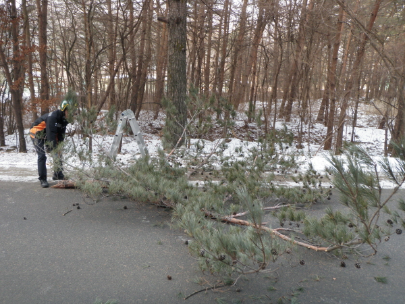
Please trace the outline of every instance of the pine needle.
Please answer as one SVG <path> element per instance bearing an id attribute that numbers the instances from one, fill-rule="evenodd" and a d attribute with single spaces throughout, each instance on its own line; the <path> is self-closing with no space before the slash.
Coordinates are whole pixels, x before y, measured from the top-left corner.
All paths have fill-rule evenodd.
<path id="1" fill-rule="evenodd" d="M 380 283 L 387 284 L 387 278 L 385 277 L 374 277 L 375 281 Z"/>
<path id="2" fill-rule="evenodd" d="M 383 259 L 387 261 L 389 261 L 391 259 L 390 256 L 386 255 L 381 259 Z"/>

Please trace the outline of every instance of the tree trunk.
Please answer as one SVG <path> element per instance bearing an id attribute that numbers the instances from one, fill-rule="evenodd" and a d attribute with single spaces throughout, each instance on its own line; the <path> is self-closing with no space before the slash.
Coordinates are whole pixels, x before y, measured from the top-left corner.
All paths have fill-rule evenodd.
<path id="1" fill-rule="evenodd" d="M 17 127 L 19 142 L 19 151 L 26 153 L 27 151 L 24 133 L 23 118 L 22 97 L 24 85 L 24 74 L 23 61 L 20 59 L 24 57 L 20 49 L 20 44 L 18 32 L 18 28 L 16 2 L 15 0 L 10 0 L 10 13 L 11 35 L 13 55 L 12 60 L 12 69 L 11 71 L 3 48 L 1 48 L 2 44 L 0 44 L 0 58 L 10 90 L 13 106 Z"/>
<path id="2" fill-rule="evenodd" d="M 3 113 L 0 113 L 0 146 L 5 146 L 5 141 L 4 126 Z"/>
<path id="3" fill-rule="evenodd" d="M 239 94 L 237 95 L 238 100 L 235 104 L 239 104 L 245 100 L 247 89 L 248 83 L 248 79 L 253 70 L 254 71 L 257 60 L 257 54 L 259 45 L 262 38 L 263 32 L 267 23 L 269 16 L 269 8 L 264 9 L 262 2 L 259 2 L 259 10 L 256 27 L 254 31 L 252 44 L 249 55 L 248 61 L 243 73 L 242 77 L 242 81 Z M 252 114 L 252 105 L 253 104 L 249 103 L 249 121 L 251 120 Z M 252 79 L 252 83 L 254 83 L 254 79 Z M 255 77 L 255 75 L 252 76 Z"/>
<path id="4" fill-rule="evenodd" d="M 352 121 L 352 125 L 351 142 L 353 143 L 355 140 L 355 128 L 357 124 L 358 110 L 359 105 L 360 101 L 360 90 L 361 82 L 361 78 L 362 77 L 358 77 L 356 87 L 354 91 L 356 92 L 355 100 L 354 113 Z M 360 70 L 359 76 L 363 73 Z"/>
<path id="5" fill-rule="evenodd" d="M 113 79 L 112 87 L 108 99 L 109 99 L 108 104 L 109 109 L 111 106 L 116 105 L 115 81 L 112 77 L 115 68 L 114 65 L 116 61 L 116 47 L 117 43 L 116 42 L 117 30 L 116 26 L 114 29 L 114 19 L 112 9 L 112 0 L 107 0 L 108 14 L 108 22 L 107 20 L 108 25 L 107 29 L 108 49 L 108 65 L 109 75 L 110 79 Z"/>
<path id="6" fill-rule="evenodd" d="M 327 61 L 328 67 L 328 74 L 323 95 L 322 100 L 318 114 L 316 120 L 318 122 L 323 122 L 327 125 L 327 121 L 326 119 L 328 115 L 327 116 L 327 111 L 329 107 L 330 81 L 332 71 L 331 68 L 331 47 L 330 34 L 328 30 L 328 43 L 327 47 L 328 51 L 328 63 Z"/>
<path id="7" fill-rule="evenodd" d="M 394 129 L 392 133 L 392 141 L 398 143 L 402 140 L 404 140 L 405 138 L 405 101 L 404 97 L 405 75 L 405 54 L 404 52 L 403 62 L 403 66 L 402 77 L 398 78 L 396 78 L 398 83 L 397 97 L 398 101 L 398 105 L 397 114 L 395 118 L 395 122 Z"/>
<path id="8" fill-rule="evenodd" d="M 207 48 L 206 61 L 204 71 L 204 88 L 203 93 L 207 96 L 209 95 L 210 91 L 210 81 L 211 61 L 212 37 L 213 27 L 212 29 L 213 16 L 212 9 L 210 6 L 208 9 L 208 23 L 207 28 L 208 32 L 207 43 Z"/>
<path id="9" fill-rule="evenodd" d="M 354 22 L 351 25 L 350 29 L 348 32 L 348 36 L 346 39 L 346 45 L 342 61 L 342 66 L 340 74 L 340 80 L 337 84 L 337 91 L 339 91 L 340 84 L 344 82 L 347 78 L 346 77 L 346 73 L 348 61 L 348 59 L 350 51 L 352 38 L 352 34 L 354 30 L 355 27 Z M 357 13 L 359 7 L 360 1 L 361 0 L 357 0 L 356 6 L 354 12 L 355 13 Z M 344 2 L 342 2 L 342 5 L 344 5 Z"/>
<path id="10" fill-rule="evenodd" d="M 333 134 L 334 119 L 335 115 L 336 97 L 336 80 L 338 57 L 338 52 L 340 47 L 340 43 L 343 25 L 344 11 L 342 6 L 339 11 L 339 14 L 337 22 L 336 37 L 335 35 L 332 56 L 332 62 L 330 66 L 330 70 L 328 74 L 328 81 L 329 87 L 325 89 L 329 90 L 330 103 L 330 107 L 327 124 L 327 133 L 325 142 L 324 147 L 325 150 L 330 150 L 332 146 Z"/>
<path id="11" fill-rule="evenodd" d="M 301 65 L 301 60 L 305 39 L 305 27 L 308 22 L 309 18 L 309 14 L 312 10 L 314 5 L 314 0 L 310 0 L 310 2 L 307 9 L 307 0 L 303 0 L 303 5 L 301 19 L 298 36 L 298 40 L 293 64 L 291 74 L 290 94 L 289 95 L 288 102 L 284 110 L 283 116 L 284 116 L 286 122 L 289 122 L 291 120 L 292 108 L 293 103 L 298 93 L 298 87 L 300 79 L 299 73 L 299 69 Z"/>
<path id="12" fill-rule="evenodd" d="M 145 22 L 146 23 L 145 34 L 146 49 L 142 57 L 142 62 L 141 66 L 142 66 L 139 77 L 139 82 L 137 100 L 137 109 L 135 115 L 137 120 L 138 119 L 141 111 L 144 100 L 146 81 L 147 83 L 147 76 L 148 68 L 150 64 L 151 57 L 151 53 L 152 33 L 151 33 L 153 13 L 153 1 L 150 1 L 146 11 L 146 15 Z"/>
<path id="13" fill-rule="evenodd" d="M 154 101 L 155 105 L 155 109 L 154 119 L 158 119 L 158 115 L 161 105 L 162 99 L 164 95 L 164 90 L 165 68 L 167 64 L 167 24 L 159 21 L 158 28 L 157 54 L 156 73 L 156 87 Z"/>
<path id="14" fill-rule="evenodd" d="M 244 0 L 242 6 L 241 13 L 239 21 L 239 29 L 237 38 L 235 42 L 234 52 L 230 70 L 229 88 L 228 97 L 229 101 L 233 105 L 235 109 L 237 109 L 240 101 L 239 95 L 240 81 L 242 65 L 242 51 L 244 43 L 245 31 L 246 31 L 247 7 L 248 1 Z"/>
<path id="15" fill-rule="evenodd" d="M 128 68 L 130 92 L 129 93 L 130 98 L 129 102 L 129 106 L 134 113 L 137 107 L 136 102 L 136 89 L 135 85 L 136 81 L 136 66 L 137 68 L 136 59 L 136 49 L 135 44 L 136 32 L 134 29 L 135 26 L 134 6 L 133 0 L 129 0 L 129 15 L 130 13 L 129 19 L 129 23 L 131 30 L 129 37 L 130 37 L 129 42 L 129 55 L 131 64 L 129 68 Z"/>
<path id="16" fill-rule="evenodd" d="M 142 24 L 140 40 L 140 45 L 138 50 L 137 67 L 133 85 L 132 90 L 131 110 L 135 113 L 137 113 L 139 106 L 139 98 L 141 82 L 141 77 L 143 69 L 145 52 L 145 40 L 147 28 L 147 13 L 149 6 L 149 0 L 143 4 L 148 8 L 142 11 L 141 16 L 141 22 Z M 133 66 L 135 63 L 133 61 Z"/>
<path id="17" fill-rule="evenodd" d="M 340 154 L 343 143 L 343 135 L 344 125 L 346 117 L 346 113 L 348 106 L 348 101 L 353 88 L 354 83 L 358 80 L 359 74 L 360 65 L 362 61 L 365 51 L 366 44 L 369 39 L 367 33 L 362 33 L 361 39 L 355 61 L 353 65 L 352 72 L 347 83 L 346 89 L 346 93 L 344 96 L 341 108 L 338 125 L 336 142 L 335 153 Z M 372 28 L 377 16 L 379 9 L 382 0 L 376 0 L 367 27 L 367 31 L 371 31 Z M 336 0 L 339 5 L 345 10 L 345 6 L 343 2 L 339 0 Z"/>
<path id="18" fill-rule="evenodd" d="M 274 104 L 274 111 L 272 127 L 275 130 L 275 126 L 277 117 L 277 109 L 278 109 L 277 105 L 278 81 L 282 64 L 283 54 L 282 45 L 283 47 L 282 36 L 279 27 L 279 20 L 278 11 L 274 13 L 275 33 L 275 43 L 274 41 L 275 48 L 274 59 L 275 57 L 274 66 L 274 71 L 272 89 L 268 107 L 271 109 L 271 105 Z M 269 112 L 270 115 L 270 109 Z"/>
<path id="19" fill-rule="evenodd" d="M 38 118 L 36 106 L 38 105 L 36 103 L 35 88 L 33 76 L 33 58 L 32 54 L 33 52 L 33 48 L 31 42 L 28 13 L 27 10 L 26 0 L 22 0 L 22 6 L 24 21 L 24 36 L 25 42 L 24 44 L 26 49 L 27 55 L 28 82 L 29 86 L 30 96 L 30 100 L 33 122 Z"/>
<path id="20" fill-rule="evenodd" d="M 41 108 L 41 114 L 49 112 L 49 82 L 47 68 L 47 22 L 47 18 L 48 0 L 36 0 L 36 4 L 38 13 L 38 28 L 39 44 L 38 48 L 39 52 L 40 74 L 41 82 L 40 90 Z"/>
<path id="21" fill-rule="evenodd" d="M 194 84 L 197 89 L 198 87 L 198 92 L 202 92 L 202 68 L 205 52 L 205 39 L 206 35 L 205 30 L 206 16 L 205 5 L 200 5 L 199 8 L 198 19 L 197 17 L 198 23 L 198 28 L 195 29 L 197 38 L 197 66 L 195 70 L 195 80 Z"/>
<path id="22" fill-rule="evenodd" d="M 85 35 L 85 79 L 86 105 L 89 110 L 92 106 L 92 67 L 91 69 L 92 58 L 93 40 L 92 23 L 92 19 L 94 6 L 93 0 L 88 3 L 84 0 L 82 3 L 84 21 Z"/>
<path id="23" fill-rule="evenodd" d="M 185 138 L 185 131 L 187 120 L 186 96 L 187 90 L 186 63 L 187 34 L 186 30 L 187 4 L 187 0 L 168 0 L 169 11 L 168 22 L 169 37 L 168 35 L 168 98 L 169 108 L 167 114 L 164 143 L 165 147 L 172 148 L 183 145 Z"/>
<path id="24" fill-rule="evenodd" d="M 229 17 L 230 19 L 229 12 L 229 0 L 225 0 L 224 5 L 224 9 L 222 27 L 220 27 L 220 30 L 223 29 L 223 34 L 219 35 L 222 39 L 222 44 L 220 54 L 220 60 L 218 69 L 217 73 L 216 88 L 217 100 L 219 104 L 222 97 L 225 75 L 225 66 L 227 55 L 228 40 L 229 24 Z M 219 111 L 216 112 L 219 114 Z"/>

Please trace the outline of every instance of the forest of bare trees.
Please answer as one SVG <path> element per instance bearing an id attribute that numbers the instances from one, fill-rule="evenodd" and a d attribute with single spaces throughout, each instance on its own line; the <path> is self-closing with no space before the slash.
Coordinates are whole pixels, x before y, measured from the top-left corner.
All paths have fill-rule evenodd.
<path id="1" fill-rule="evenodd" d="M 338 152 L 342 144 L 343 127 L 356 125 L 359 103 L 371 103 L 381 115 L 380 127 L 387 128 L 393 139 L 399 139 L 404 134 L 405 36 L 405 3 L 401 0 L 239 0 L 143 0 L 104 1 L 84 0 L 65 1 L 31 0 L 6 0 L 0 7 L 0 140 L 4 131 L 8 134 L 18 131 L 20 135 L 20 151 L 25 151 L 24 132 L 24 114 L 34 118 L 58 103 L 70 87 L 80 95 L 80 108 L 108 109 L 114 105 L 118 112 L 130 108 L 139 116 L 142 110 L 164 111 L 161 106 L 163 98 L 170 98 L 170 73 L 182 74 L 181 81 L 187 81 L 187 86 L 196 88 L 201 98 L 207 102 L 214 100 L 213 106 L 226 109 L 246 106 L 250 120 L 259 109 L 263 112 L 265 132 L 272 128 L 277 118 L 288 122 L 295 116 L 299 124 L 309 124 L 315 121 L 325 124 L 328 130 L 324 145 L 327 150 L 334 149 Z M 181 17 L 169 16 L 169 7 L 181 7 L 182 2 L 187 15 L 186 46 L 170 44 L 170 25 L 182 22 Z M 169 49 L 185 54 L 186 66 L 182 68 L 168 57 Z M 225 109 L 220 115 L 230 115 Z"/>

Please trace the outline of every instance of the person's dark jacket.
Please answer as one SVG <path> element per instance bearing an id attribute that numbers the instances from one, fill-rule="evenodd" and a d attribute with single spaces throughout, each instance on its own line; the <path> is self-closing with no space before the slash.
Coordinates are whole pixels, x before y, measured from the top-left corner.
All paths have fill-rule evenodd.
<path id="1" fill-rule="evenodd" d="M 66 129 L 68 122 L 65 117 L 65 113 L 61 110 L 57 110 L 43 115 L 37 119 L 35 121 L 32 125 L 30 131 L 30 136 L 33 138 L 37 137 L 38 138 L 45 139 L 48 144 L 48 148 L 52 149 L 56 147 L 58 143 L 62 142 L 64 140 Z"/>

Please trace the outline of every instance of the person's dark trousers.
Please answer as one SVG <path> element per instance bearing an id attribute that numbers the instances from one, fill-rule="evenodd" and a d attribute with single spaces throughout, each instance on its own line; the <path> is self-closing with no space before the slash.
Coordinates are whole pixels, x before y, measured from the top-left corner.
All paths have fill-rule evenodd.
<path id="1" fill-rule="evenodd" d="M 45 146 L 45 139 L 32 138 L 33 143 L 38 156 L 38 168 L 39 180 L 46 180 L 47 178 L 46 159 L 47 159 L 46 155 Z"/>

